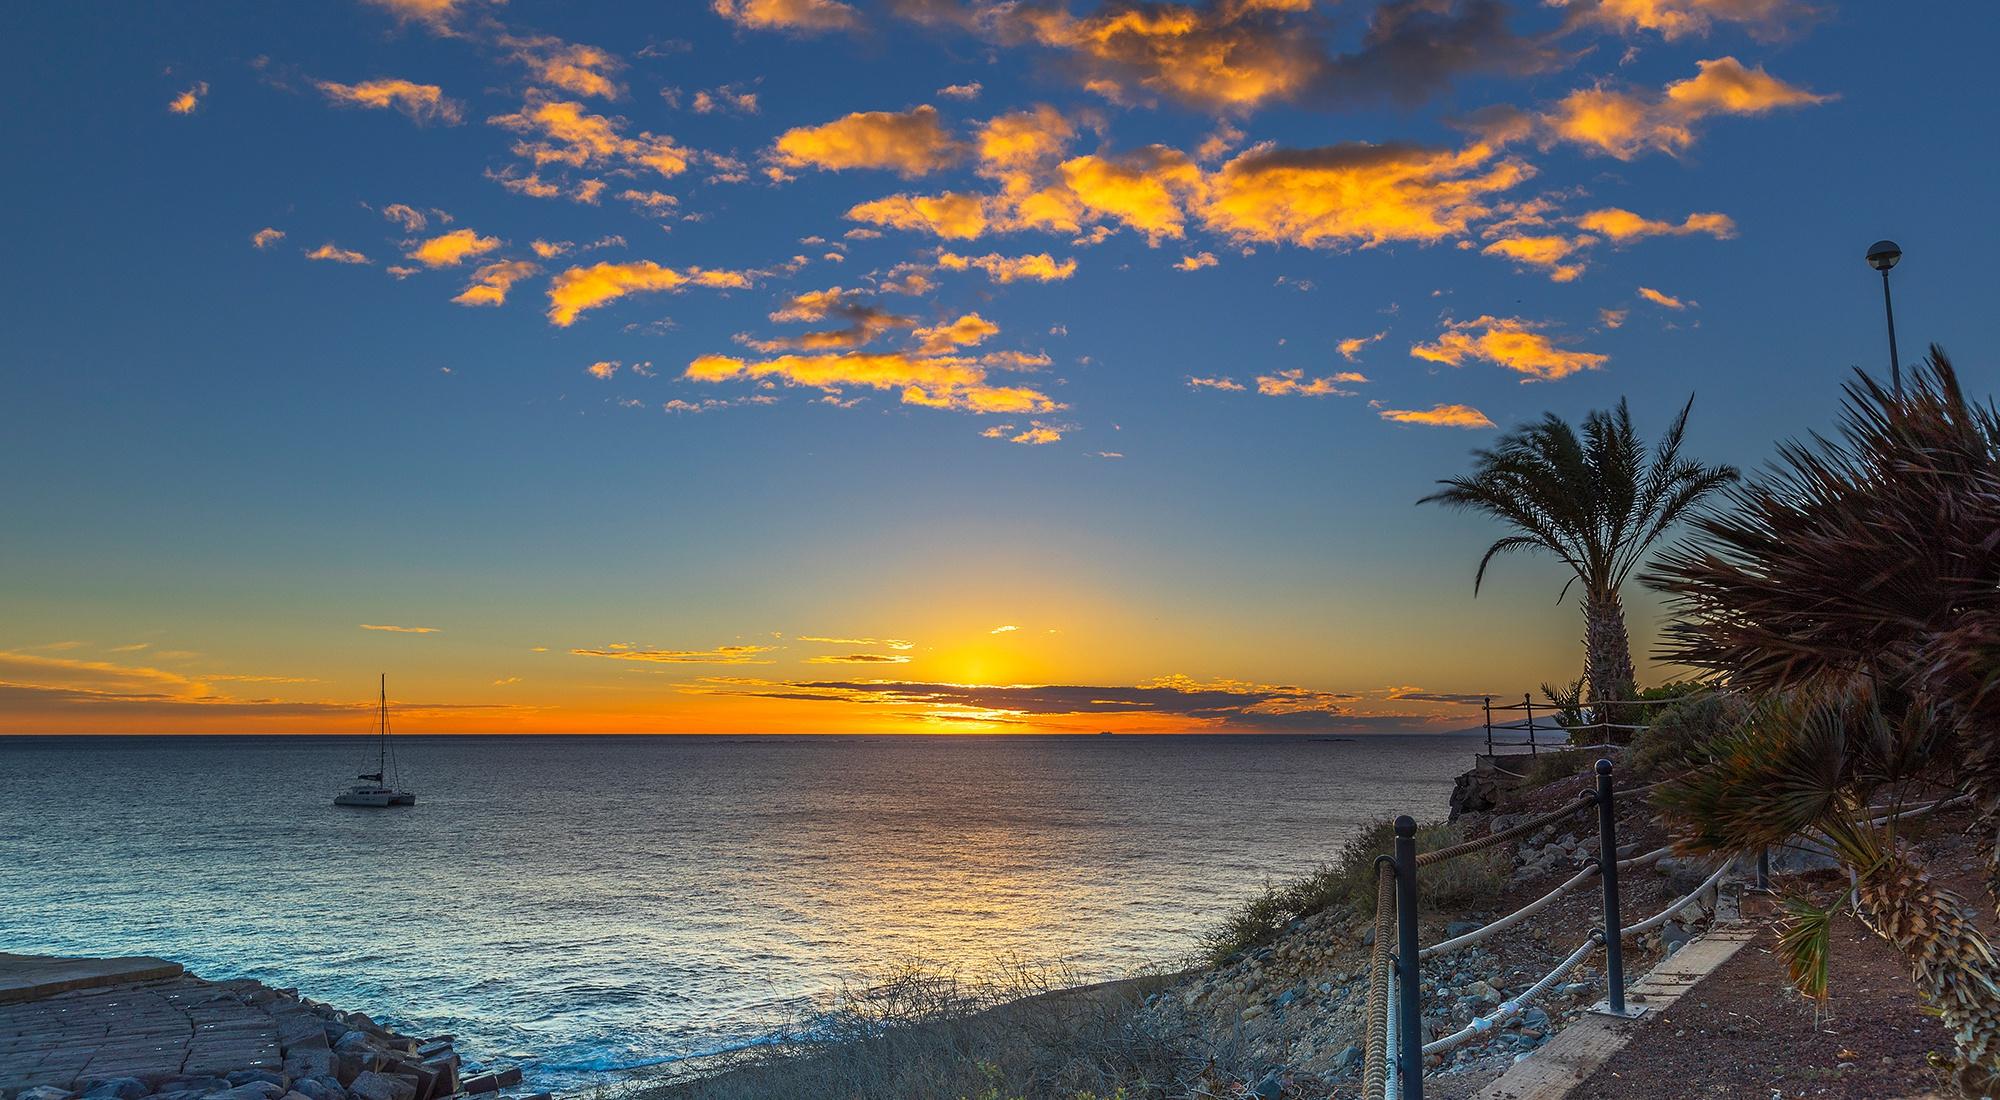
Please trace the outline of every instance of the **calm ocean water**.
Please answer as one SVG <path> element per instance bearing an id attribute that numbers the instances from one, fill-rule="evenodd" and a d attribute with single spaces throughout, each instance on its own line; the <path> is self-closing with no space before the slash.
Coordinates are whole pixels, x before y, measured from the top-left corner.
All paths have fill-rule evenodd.
<path id="1" fill-rule="evenodd" d="M 400 769 L 420 804 L 392 811 L 338 810 L 329 799 L 367 752 L 365 741 L 329 738 L 0 739 L 0 951 L 166 955 L 209 977 L 252 977 L 429 1033 L 453 1032 L 470 1053 L 527 1061 L 538 1084 L 566 1089 L 616 1079 L 617 1071 L 758 1038 L 847 980 L 909 958 L 976 970 L 1002 960 L 1067 961 L 1085 978 L 1113 977 L 1183 956 L 1230 902 L 1327 859 L 1361 822 L 1398 811 L 1442 814 L 1452 777 L 1469 765 L 1470 738 L 1373 736 L 1337 742 L 1296 737 L 1122 737 L 1108 738 L 399 737 Z"/>

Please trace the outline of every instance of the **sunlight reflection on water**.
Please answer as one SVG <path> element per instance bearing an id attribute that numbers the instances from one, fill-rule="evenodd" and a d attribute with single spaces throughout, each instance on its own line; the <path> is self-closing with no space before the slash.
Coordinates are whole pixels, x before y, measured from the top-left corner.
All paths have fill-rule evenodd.
<path id="1" fill-rule="evenodd" d="M 659 1061 L 762 1035 L 813 998 L 891 962 L 913 958 L 975 971 L 1006 960 L 1065 961 L 1091 980 L 1182 957 L 1229 903 L 1330 857 L 1359 823 L 1395 812 L 1442 815 L 1452 777 L 1469 765 L 1470 739 L 1379 735 L 1339 743 L 1287 737 L 1114 738 L 400 738 L 403 773 L 420 804 L 391 811 L 336 810 L 329 801 L 359 752 L 348 738 L 0 740 L 0 950 L 168 956 L 209 977 L 250 976 L 430 1033 L 455 1032 L 473 1055 L 530 1060 L 543 1087 L 574 1088 L 616 1068 Z"/>

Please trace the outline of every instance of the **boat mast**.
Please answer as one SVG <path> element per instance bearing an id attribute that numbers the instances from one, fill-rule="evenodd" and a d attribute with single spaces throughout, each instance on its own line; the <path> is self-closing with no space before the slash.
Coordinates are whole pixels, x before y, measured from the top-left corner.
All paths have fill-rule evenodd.
<path id="1" fill-rule="evenodd" d="M 378 746 L 378 783 L 386 784 L 386 756 L 388 732 L 388 724 L 386 706 L 386 673 L 380 673 L 379 727 L 380 731 Z"/>

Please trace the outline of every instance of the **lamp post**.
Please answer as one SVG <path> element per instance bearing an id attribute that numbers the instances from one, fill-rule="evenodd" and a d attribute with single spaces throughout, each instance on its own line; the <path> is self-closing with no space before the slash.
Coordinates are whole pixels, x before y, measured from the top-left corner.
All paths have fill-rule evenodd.
<path id="1" fill-rule="evenodd" d="M 1892 389 L 1899 400 L 1902 393 L 1898 352 L 1896 343 L 1889 283 L 1889 272 L 1900 260 L 1902 253 L 1900 248 L 1894 241 L 1884 239 L 1877 242 L 1869 247 L 1866 257 L 1868 264 L 1882 274 L 1888 336 L 1892 370 Z"/>

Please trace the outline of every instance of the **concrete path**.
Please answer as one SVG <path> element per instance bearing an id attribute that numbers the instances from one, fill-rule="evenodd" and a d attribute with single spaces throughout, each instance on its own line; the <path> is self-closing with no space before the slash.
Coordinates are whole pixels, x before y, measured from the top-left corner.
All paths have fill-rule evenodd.
<path id="1" fill-rule="evenodd" d="M 180 964 L 153 957 L 87 958 L 36 956 L 0 953 L 0 1004 L 35 999 L 71 990 L 132 983 L 179 976 L 184 972 Z"/>
<path id="2" fill-rule="evenodd" d="M 221 1074 L 247 1068 L 278 1070 L 283 1066 L 278 1020 L 231 988 L 231 983 L 210 983 L 181 972 L 181 966 L 154 959 L 89 960 L 46 959 L 38 966 L 9 955 L 0 977 L 13 978 L 13 990 L 47 990 L 31 998 L 0 1002 L 0 1096 L 37 1084 L 69 1089 L 86 1079 L 130 1076 L 150 1081 L 185 1075 Z"/>

